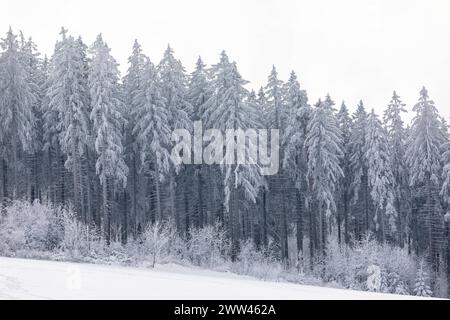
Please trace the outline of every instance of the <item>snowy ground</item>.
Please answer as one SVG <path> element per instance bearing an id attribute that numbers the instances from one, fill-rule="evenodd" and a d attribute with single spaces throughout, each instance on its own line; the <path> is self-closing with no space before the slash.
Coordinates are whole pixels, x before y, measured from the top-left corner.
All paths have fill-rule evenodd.
<path id="1" fill-rule="evenodd" d="M 407 299 L 415 298 L 409 297 L 315 287 L 285 283 L 265 282 L 247 277 L 242 277 L 237 275 L 189 268 L 174 265 L 160 266 L 154 270 L 72 263 L 0 258 L 0 299 L 155 299 L 159 300 L 170 299 L 204 299 L 213 300 L 250 299 L 254 300 L 275 299 Z"/>

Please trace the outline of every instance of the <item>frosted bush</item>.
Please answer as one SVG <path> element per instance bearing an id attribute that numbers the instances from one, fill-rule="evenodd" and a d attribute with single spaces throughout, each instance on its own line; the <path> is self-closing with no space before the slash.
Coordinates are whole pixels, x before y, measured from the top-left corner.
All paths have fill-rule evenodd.
<path id="1" fill-rule="evenodd" d="M 170 240 L 168 246 L 168 251 L 167 258 L 168 262 L 184 262 L 189 259 L 188 258 L 188 241 L 180 236 L 178 233 L 175 233 L 173 237 Z"/>
<path id="2" fill-rule="evenodd" d="M 253 276 L 265 280 L 278 280 L 283 270 L 282 264 L 276 259 L 274 254 L 269 250 L 257 250 L 252 240 L 248 240 L 241 243 L 241 249 L 237 257 L 237 261 L 233 265 L 232 270 L 237 273 L 240 274 Z"/>
<path id="3" fill-rule="evenodd" d="M 170 244 L 172 240 L 176 237 L 176 229 L 171 221 L 165 221 L 163 222 L 156 222 L 147 226 L 145 230 L 141 236 L 142 251 L 144 255 L 150 258 L 150 265 L 153 269 L 156 263 L 162 258 L 169 256 L 170 250 Z"/>
<path id="4" fill-rule="evenodd" d="M 348 246 L 340 245 L 335 240 L 331 240 L 328 248 L 325 266 L 325 272 L 323 277 L 325 282 L 335 282 L 339 283 L 345 287 L 348 288 L 354 287 L 353 286 L 358 273 L 357 266 L 351 264 L 350 261 L 351 250 Z"/>
<path id="5" fill-rule="evenodd" d="M 209 226 L 199 229 L 191 229 L 189 236 L 190 238 L 187 245 L 188 247 L 188 257 L 193 264 L 200 266 L 205 266 L 211 268 L 215 268 L 222 265 L 226 262 L 228 254 L 230 250 L 230 244 L 225 231 L 217 222 L 215 225 Z"/>
<path id="6" fill-rule="evenodd" d="M 0 236 L 1 242 L 0 249 L 3 253 L 8 254 L 23 250 L 49 251 L 54 249 L 61 243 L 62 237 L 62 226 L 56 212 L 60 212 L 60 209 L 40 204 L 38 200 L 31 204 L 24 201 L 13 201 L 10 205 L 5 208 L 4 212 L 0 218 Z"/>
<path id="7" fill-rule="evenodd" d="M 395 272 L 386 273 L 388 272 L 382 272 L 382 284 L 381 291 L 385 293 L 389 293 L 401 295 L 409 295 L 409 290 L 406 282 Z"/>
<path id="8" fill-rule="evenodd" d="M 83 224 L 82 222 L 78 220 L 72 210 L 61 209 L 61 218 L 63 229 L 63 237 L 61 245 L 61 249 L 73 258 L 79 258 L 101 254 L 103 247 L 99 231 L 95 227 Z"/>
<path id="9" fill-rule="evenodd" d="M 376 265 L 369 265 L 367 269 L 367 275 L 366 286 L 368 290 L 368 291 L 377 292 L 381 291 L 382 281 L 382 273 L 380 267 Z"/>
<path id="10" fill-rule="evenodd" d="M 99 256 L 105 263 L 114 265 L 115 264 L 120 265 L 124 265 L 133 264 L 134 261 L 133 256 L 133 251 L 129 250 L 132 245 L 124 246 L 120 241 L 111 242 L 109 246 L 103 243 L 101 253 Z M 91 249 L 91 255 L 94 250 Z"/>
<path id="11" fill-rule="evenodd" d="M 359 289 L 366 290 L 370 289 L 367 285 L 370 281 L 372 266 L 377 266 L 381 271 L 381 285 L 376 289 L 387 293 L 406 294 L 411 291 L 416 271 L 416 258 L 408 254 L 407 250 L 395 247 L 388 244 L 382 244 L 368 236 L 361 241 L 356 243 L 352 247 L 343 245 L 339 245 L 335 239 L 331 239 L 328 248 L 326 257 L 324 262 L 325 266 L 324 280 L 328 282 L 337 282 L 347 288 Z"/>
<path id="12" fill-rule="evenodd" d="M 127 253 L 129 257 L 128 258 L 130 263 L 134 265 L 138 265 L 143 259 L 142 247 L 140 243 L 139 239 L 129 239 L 125 245 L 122 245 Z"/>
<path id="13" fill-rule="evenodd" d="M 414 288 L 413 291 L 416 296 L 430 297 L 434 294 L 433 293 L 430 287 L 429 282 L 430 279 L 426 270 L 423 262 L 421 262 L 417 274 L 414 284 Z"/>

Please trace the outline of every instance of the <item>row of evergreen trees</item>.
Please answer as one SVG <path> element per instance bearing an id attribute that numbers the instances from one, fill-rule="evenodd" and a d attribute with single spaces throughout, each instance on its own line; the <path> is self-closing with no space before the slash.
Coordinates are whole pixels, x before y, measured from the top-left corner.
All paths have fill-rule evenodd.
<path id="1" fill-rule="evenodd" d="M 337 109 L 330 95 L 311 106 L 293 71 L 287 82 L 280 81 L 274 66 L 266 85 L 257 92 L 249 91 L 234 62 L 223 51 L 218 63 L 208 68 L 199 57 L 193 74 L 188 74 L 169 46 L 158 66 L 152 63 L 135 41 L 126 74 L 121 80 L 117 63 L 100 34 L 90 48 L 63 29 L 52 58 L 42 58 L 32 40 L 9 30 L 1 44 L 3 51 L 0 57 L 0 199 L 4 204 L 13 199 L 22 198 L 72 206 L 82 221 L 100 227 L 107 243 L 136 237 L 148 223 L 171 218 L 181 235 L 189 237 L 190 230 L 221 222 L 231 238 L 234 256 L 238 253 L 240 240 L 252 239 L 258 247 L 272 247 L 287 265 L 296 259 L 300 266 L 307 257 L 311 267 L 327 254 L 328 236 L 337 237 L 340 243 L 350 245 L 371 233 L 380 241 L 407 248 L 410 252 L 427 257 L 434 281 L 449 269 L 449 214 L 445 215 L 450 204 L 450 144 L 447 124 L 439 114 L 426 89 L 422 89 L 413 110 L 416 115 L 410 127 L 402 121 L 405 106 L 395 91 L 382 119 L 374 111 L 368 112 L 361 101 L 352 116 L 344 103 Z M 177 165 L 171 161 L 171 132 L 177 128 L 191 129 L 195 120 L 202 120 L 204 128 L 227 129 L 268 128 L 280 130 L 280 172 L 273 176 L 261 176 L 257 167 L 250 165 Z M 297 239 L 295 249 L 288 243 L 291 238 Z"/>

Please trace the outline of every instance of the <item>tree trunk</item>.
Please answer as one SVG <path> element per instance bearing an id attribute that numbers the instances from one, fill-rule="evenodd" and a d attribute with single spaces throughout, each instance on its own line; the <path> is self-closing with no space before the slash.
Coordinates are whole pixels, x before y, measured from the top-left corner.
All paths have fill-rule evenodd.
<path id="1" fill-rule="evenodd" d="M 18 188 L 17 168 L 18 166 L 18 156 L 17 151 L 18 153 L 17 140 L 14 134 L 12 140 L 12 153 L 13 157 L 12 162 L 13 163 L 12 170 L 12 199 L 15 200 L 17 196 Z"/>
<path id="2" fill-rule="evenodd" d="M 303 219 L 304 203 L 303 198 L 301 193 L 298 189 L 297 192 L 297 224 L 296 229 L 297 251 L 297 266 L 299 271 L 302 264 L 303 258 Z"/>
<path id="3" fill-rule="evenodd" d="M 65 182 L 65 165 L 64 167 L 65 161 L 64 157 L 61 153 L 60 158 L 60 163 L 59 170 L 60 168 L 59 185 L 59 193 L 60 203 L 64 205 L 66 204 Z"/>
<path id="4" fill-rule="evenodd" d="M 71 168 L 73 177 L 73 199 L 75 211 L 83 222 L 85 222 L 85 217 L 82 202 L 82 190 L 81 167 L 81 159 L 76 146 L 75 142 L 73 142 L 71 148 L 72 154 L 73 160 L 72 158 L 73 163 Z"/>
<path id="5" fill-rule="evenodd" d="M 314 247 L 315 238 L 314 231 L 315 225 L 313 221 L 314 217 L 311 209 L 308 210 L 309 214 L 309 241 L 310 261 L 310 270 L 313 271 L 314 259 L 314 255 L 315 245 Z"/>
<path id="6" fill-rule="evenodd" d="M 132 232 L 134 237 L 136 237 L 137 212 L 137 180 L 138 178 L 137 171 L 136 156 L 134 152 L 133 152 L 131 156 L 132 157 L 131 161 L 132 165 L 132 202 L 131 217 L 130 222 L 132 226 Z"/>
<path id="7" fill-rule="evenodd" d="M 122 234 L 121 238 L 122 240 L 122 244 L 126 245 L 128 241 L 129 220 L 128 213 L 128 207 L 127 203 L 128 203 L 127 191 L 124 189 L 122 193 L 122 202 L 121 200 L 122 206 L 121 205 L 122 211 L 122 215 L 123 219 L 122 224 Z"/>
<path id="8" fill-rule="evenodd" d="M 370 230 L 369 219 L 369 201 L 368 188 L 367 177 L 365 174 L 364 181 L 364 206 L 365 224 L 365 234 L 367 235 Z"/>
<path id="9" fill-rule="evenodd" d="M 348 218 L 348 196 L 347 189 L 344 193 L 344 199 L 343 203 L 344 207 L 344 215 L 343 213 L 344 219 L 344 236 L 345 244 L 347 244 L 348 245 L 350 241 L 349 237 Z"/>
<path id="10" fill-rule="evenodd" d="M 6 160 L 6 159 L 3 158 L 2 161 L 2 178 L 3 192 L 2 197 L 3 197 L 2 201 L 2 205 L 4 202 L 8 197 L 9 196 L 8 191 L 8 164 Z"/>
<path id="11" fill-rule="evenodd" d="M 238 216 L 238 207 L 237 190 L 232 187 L 230 191 L 229 208 L 228 216 L 229 218 L 229 229 L 231 233 L 231 246 L 232 244 L 231 253 L 231 258 L 233 262 L 236 261 L 239 251 L 239 236 L 238 238 L 239 230 L 237 218 Z"/>
<path id="12" fill-rule="evenodd" d="M 321 226 L 321 235 L 322 237 L 321 242 L 322 254 L 324 258 L 326 256 L 327 238 L 327 220 L 326 211 L 324 214 L 322 206 L 320 206 L 320 212 L 321 222 L 320 220 Z"/>
<path id="13" fill-rule="evenodd" d="M 102 187 L 103 193 L 103 211 L 104 231 L 107 245 L 110 245 L 111 239 L 111 214 L 109 204 L 108 178 L 104 178 L 103 181 Z"/>
<path id="14" fill-rule="evenodd" d="M 197 173 L 198 177 L 198 223 L 197 227 L 202 228 L 203 228 L 204 222 L 204 210 L 203 191 L 203 178 L 202 173 L 200 168 Z"/>
<path id="15" fill-rule="evenodd" d="M 189 224 L 189 203 L 188 190 L 187 190 L 189 186 L 186 183 L 184 186 L 184 206 L 185 220 L 186 220 L 185 224 L 185 228 L 186 234 L 188 234 L 190 225 Z M 178 230 L 181 232 L 181 225 L 180 225 Z M 178 229 L 178 224 L 177 227 Z"/>
<path id="16" fill-rule="evenodd" d="M 179 222 L 178 216 L 176 215 L 175 204 L 175 186 L 174 175 L 175 174 L 171 173 L 169 179 L 169 203 L 170 217 L 174 218 L 177 226 L 178 226 Z"/>
<path id="17" fill-rule="evenodd" d="M 337 215 L 337 221 L 336 221 L 337 223 L 338 241 L 339 246 L 341 243 L 341 214 L 340 210 L 338 210 Z"/>
<path id="18" fill-rule="evenodd" d="M 91 154 L 89 152 L 88 148 L 86 148 L 86 159 L 84 162 L 83 170 L 84 172 L 83 177 L 84 175 L 84 183 L 86 190 L 86 207 L 87 223 L 90 224 L 94 222 L 93 204 L 92 197 L 92 178 L 90 178 L 94 176 L 92 169 L 91 171 L 91 163 L 93 162 L 91 158 Z"/>
<path id="19" fill-rule="evenodd" d="M 446 221 L 445 220 L 446 238 L 446 252 L 447 264 L 446 268 L 447 286 L 447 298 L 450 298 L 450 220 L 448 217 Z"/>
<path id="20" fill-rule="evenodd" d="M 384 243 L 386 239 L 385 236 L 385 220 L 383 214 L 383 212 L 377 208 L 377 215 L 379 215 L 380 227 L 380 242 L 383 243 Z"/>
<path id="21" fill-rule="evenodd" d="M 159 173 L 156 173 L 155 181 L 155 185 L 156 209 L 156 220 L 158 221 L 162 221 L 162 217 L 161 202 L 160 188 Z"/>
<path id="22" fill-rule="evenodd" d="M 262 235 L 263 239 L 262 240 L 264 246 L 267 250 L 268 246 L 268 234 L 267 230 L 268 226 L 267 215 L 268 215 L 267 210 L 267 191 L 265 187 L 263 187 L 263 214 L 262 231 Z"/>
<path id="23" fill-rule="evenodd" d="M 285 193 L 283 193 L 283 202 L 282 206 L 283 206 L 282 227 L 282 245 L 283 251 L 282 249 L 283 256 L 283 260 L 286 267 L 288 267 L 289 263 L 289 259 L 288 240 L 288 216 L 286 205 Z"/>

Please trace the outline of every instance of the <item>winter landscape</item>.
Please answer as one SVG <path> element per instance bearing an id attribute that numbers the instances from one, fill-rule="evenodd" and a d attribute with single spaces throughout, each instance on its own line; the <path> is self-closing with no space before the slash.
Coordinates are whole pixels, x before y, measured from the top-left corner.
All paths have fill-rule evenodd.
<path id="1" fill-rule="evenodd" d="M 159 266 L 154 269 L 140 269 L 125 267 L 28 260 L 0 258 L 0 299 L 67 299 L 71 300 L 86 299 L 140 300 L 144 299 L 159 300 L 292 300 L 315 300 L 319 299 L 332 300 L 340 299 L 345 300 L 410 300 L 423 299 L 422 297 L 408 296 L 326 288 L 268 281 L 263 282 L 254 278 L 196 268 L 189 268 L 171 264 Z"/>
<path id="2" fill-rule="evenodd" d="M 264 84 L 247 81 L 239 71 L 240 64 L 224 51 L 218 53 L 215 62 L 181 61 L 170 44 L 158 62 L 150 59 L 138 40 L 130 41 L 127 65 L 120 67 L 101 32 L 91 44 L 62 26 L 53 51 L 42 55 L 32 37 L 12 25 L 1 37 L 0 72 L 0 299 L 395 299 L 433 297 L 450 298 L 450 134 L 443 106 L 433 102 L 433 87 L 418 87 L 412 104 L 406 104 L 394 86 L 381 107 L 366 106 L 364 99 L 355 105 L 334 100 L 330 93 L 313 102 L 302 83 L 301 70 L 292 71 L 284 80 L 273 65 Z M 184 65 L 195 66 L 188 72 Z"/>

